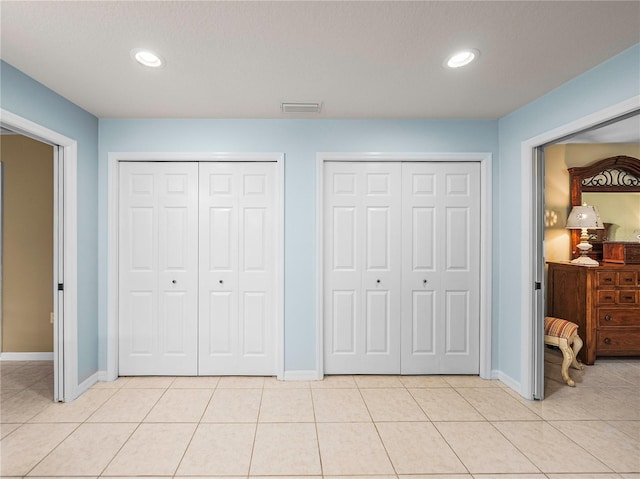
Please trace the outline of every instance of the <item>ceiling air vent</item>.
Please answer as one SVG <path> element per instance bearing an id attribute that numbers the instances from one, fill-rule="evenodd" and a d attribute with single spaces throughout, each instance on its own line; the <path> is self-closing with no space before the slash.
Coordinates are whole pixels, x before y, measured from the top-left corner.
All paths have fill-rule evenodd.
<path id="1" fill-rule="evenodd" d="M 321 109 L 322 104 L 313 102 L 282 102 L 281 105 L 281 111 L 284 113 L 319 113 Z"/>

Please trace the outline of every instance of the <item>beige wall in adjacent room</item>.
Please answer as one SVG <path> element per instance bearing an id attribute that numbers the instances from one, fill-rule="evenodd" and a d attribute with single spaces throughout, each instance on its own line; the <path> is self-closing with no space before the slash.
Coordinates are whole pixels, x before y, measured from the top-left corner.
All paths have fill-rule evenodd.
<path id="1" fill-rule="evenodd" d="M 53 352 L 53 326 L 50 321 L 50 314 L 53 310 L 53 147 L 19 135 L 1 135 L 0 140 L 0 150 L 3 167 L 3 235 L 2 241 L 3 255 L 2 280 L 2 352 Z"/>
<path id="2" fill-rule="evenodd" d="M 571 259 L 570 250 L 570 232 L 565 228 L 566 220 L 571 208 L 570 201 L 570 190 L 568 168 L 586 166 L 606 158 L 623 155 L 640 158 L 640 144 L 575 144 L 553 145 L 545 149 L 545 261 L 567 261 Z"/>

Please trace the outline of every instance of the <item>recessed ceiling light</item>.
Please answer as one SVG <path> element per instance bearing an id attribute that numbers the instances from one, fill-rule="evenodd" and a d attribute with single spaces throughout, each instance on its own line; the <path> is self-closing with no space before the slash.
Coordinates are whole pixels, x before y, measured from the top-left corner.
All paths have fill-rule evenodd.
<path id="1" fill-rule="evenodd" d="M 445 63 L 449 68 L 458 68 L 467 65 L 478 58 L 480 53 L 477 49 L 467 49 L 458 52 L 448 57 Z"/>
<path id="2" fill-rule="evenodd" d="M 132 50 L 131 51 L 131 56 L 139 63 L 145 66 L 153 68 L 158 68 L 163 66 L 165 62 L 164 62 L 163 58 L 151 51 L 145 49 L 137 48 Z"/>

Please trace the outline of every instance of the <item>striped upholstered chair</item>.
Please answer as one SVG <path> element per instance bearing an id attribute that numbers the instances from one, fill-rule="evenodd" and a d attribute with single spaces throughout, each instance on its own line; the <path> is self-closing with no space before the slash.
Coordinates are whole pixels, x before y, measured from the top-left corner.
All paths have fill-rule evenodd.
<path id="1" fill-rule="evenodd" d="M 545 344 L 551 345 L 559 347 L 563 355 L 563 360 L 561 370 L 562 378 L 569 386 L 574 387 L 575 383 L 569 376 L 568 369 L 570 365 L 579 370 L 585 369 L 583 365 L 577 361 L 577 355 L 584 344 L 578 335 L 578 325 L 572 322 L 563 319 L 552 317 L 545 317 Z"/>

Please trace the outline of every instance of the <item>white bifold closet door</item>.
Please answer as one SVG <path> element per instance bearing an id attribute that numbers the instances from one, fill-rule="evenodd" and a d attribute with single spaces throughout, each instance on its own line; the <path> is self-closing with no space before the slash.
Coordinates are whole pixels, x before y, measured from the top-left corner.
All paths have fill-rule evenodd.
<path id="1" fill-rule="evenodd" d="M 324 342 L 325 374 L 479 374 L 479 243 L 477 239 L 480 222 L 480 172 L 478 163 L 426 162 L 326 162 L 324 172 Z"/>
<path id="2" fill-rule="evenodd" d="M 200 375 L 236 374 L 271 375 L 275 374 L 275 272 L 275 163 L 262 162 L 258 163 L 200 163 L 200 256 L 199 353 Z"/>
<path id="3" fill-rule="evenodd" d="M 119 232 L 119 375 L 197 375 L 198 283 L 198 163 L 124 162 L 120 165 L 119 197 L 120 205 Z"/>
<path id="4" fill-rule="evenodd" d="M 399 326 L 401 299 L 401 163 L 388 163 L 330 162 L 325 164 L 324 196 L 325 200 L 324 239 L 325 251 L 324 287 L 325 374 L 397 374 L 400 370 L 400 330 Z"/>
<path id="5" fill-rule="evenodd" d="M 479 304 L 480 266 L 480 244 L 478 240 L 480 228 L 480 163 L 417 162 L 403 164 L 402 192 L 403 214 L 402 265 L 402 369 L 402 374 L 479 374 L 479 334 L 480 312 Z"/>
<path id="6" fill-rule="evenodd" d="M 276 313 L 275 292 L 276 229 L 275 218 L 275 162 L 121 162 L 120 167 L 119 277 L 119 375 L 271 375 L 276 373 L 275 328 Z"/>

